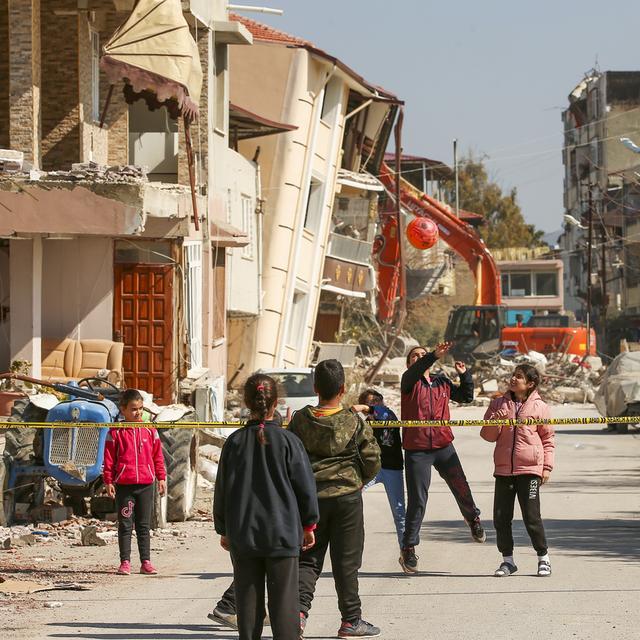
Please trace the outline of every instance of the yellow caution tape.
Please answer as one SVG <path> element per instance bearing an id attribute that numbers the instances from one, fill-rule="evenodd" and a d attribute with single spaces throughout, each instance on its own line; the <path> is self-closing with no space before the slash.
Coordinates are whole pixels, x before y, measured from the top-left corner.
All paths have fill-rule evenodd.
<path id="1" fill-rule="evenodd" d="M 575 425 L 620 424 L 640 424 L 640 416 L 617 416 L 613 417 L 589 417 L 538 419 L 533 418 L 523 419 L 495 419 L 491 420 L 477 419 L 464 419 L 409 421 L 368 421 L 369 425 L 374 428 L 401 427 L 406 428 L 441 427 L 504 426 L 549 425 Z M 198 429 L 203 428 L 234 429 L 246 426 L 246 421 L 231 421 L 156 423 L 128 423 L 124 422 L 108 423 L 64 422 L 18 422 L 0 421 L 0 429 L 15 428 L 36 428 L 40 429 L 57 428 L 125 428 L 148 426 L 163 429 Z"/>

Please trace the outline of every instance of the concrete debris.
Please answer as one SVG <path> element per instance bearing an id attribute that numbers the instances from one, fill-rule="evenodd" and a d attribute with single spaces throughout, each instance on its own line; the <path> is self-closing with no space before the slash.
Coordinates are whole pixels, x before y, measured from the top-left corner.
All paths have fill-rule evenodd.
<path id="1" fill-rule="evenodd" d="M 576 356 L 557 353 L 547 354 L 532 351 L 526 354 L 517 354 L 512 360 L 497 356 L 484 360 L 479 360 L 473 368 L 474 381 L 477 388 L 481 389 L 479 396 L 494 397 L 505 392 L 508 387 L 508 381 L 517 364 L 526 363 L 534 365 L 540 373 L 542 378 L 539 390 L 545 400 L 557 403 L 592 402 L 605 369 L 601 358 L 594 356 L 580 358 Z M 481 404 L 478 397 L 473 404 Z"/>
<path id="2" fill-rule="evenodd" d="M 63 603 L 58 601 L 47 601 L 49 602 L 45 602 L 44 607 L 47 608 L 51 609 L 55 608 L 59 608 L 63 607 Z"/>
<path id="3" fill-rule="evenodd" d="M 37 539 L 34 535 L 30 534 L 24 534 L 19 536 L 13 537 L 7 537 L 3 542 L 3 549 L 9 549 L 22 547 L 29 546 L 36 544 Z"/>
<path id="4" fill-rule="evenodd" d="M 71 170 L 37 171 L 22 166 L 22 162 L 14 161 L 8 158 L 5 161 L 0 149 L 0 173 L 5 172 L 11 174 L 12 179 L 24 181 L 32 181 L 41 183 L 54 182 L 77 182 L 106 183 L 143 183 L 148 181 L 146 168 L 134 165 L 122 165 L 106 166 L 93 162 L 72 164 Z"/>
<path id="5" fill-rule="evenodd" d="M 94 525 L 90 525 L 82 528 L 80 532 L 81 541 L 83 546 L 104 546 L 108 543 L 104 539 L 99 536 L 97 532 L 97 527 Z"/>

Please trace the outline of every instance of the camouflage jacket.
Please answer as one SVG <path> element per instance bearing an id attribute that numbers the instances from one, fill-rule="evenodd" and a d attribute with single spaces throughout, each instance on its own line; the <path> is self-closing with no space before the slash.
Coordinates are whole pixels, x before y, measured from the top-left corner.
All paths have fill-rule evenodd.
<path id="1" fill-rule="evenodd" d="M 300 438 L 309 456 L 315 477 L 319 499 L 345 495 L 360 490 L 362 486 L 374 478 L 380 469 L 380 450 L 371 428 L 361 417 L 349 410 L 344 409 L 330 416 L 317 417 L 312 412 L 313 407 L 309 406 L 295 413 L 288 428 Z"/>

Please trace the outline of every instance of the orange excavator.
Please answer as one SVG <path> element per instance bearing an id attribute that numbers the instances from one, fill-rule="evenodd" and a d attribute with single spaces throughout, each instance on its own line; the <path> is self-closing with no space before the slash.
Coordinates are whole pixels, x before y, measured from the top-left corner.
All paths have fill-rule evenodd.
<path id="1" fill-rule="evenodd" d="M 506 307 L 502 304 L 500 274 L 496 263 L 486 245 L 470 225 L 456 217 L 449 207 L 417 189 L 403 178 L 399 176 L 401 206 L 414 215 L 429 217 L 438 227 L 440 236 L 468 265 L 475 278 L 476 286 L 474 305 L 455 306 L 449 316 L 444 338 L 455 343 L 451 353 L 455 359 L 475 359 L 494 355 L 504 349 L 512 348 L 524 354 L 532 350 L 544 353 L 558 352 L 585 356 L 587 348 L 587 330 L 581 326 L 570 326 L 569 317 L 557 314 L 531 317 L 525 326 L 506 326 Z M 380 322 L 392 322 L 400 297 L 405 295 L 399 273 L 400 239 L 397 218 L 390 211 L 381 215 L 381 233 L 373 250 L 378 266 L 378 318 Z M 387 165 L 382 164 L 380 179 L 390 194 L 395 194 L 397 174 Z M 595 333 L 591 329 L 591 355 L 595 355 Z"/>

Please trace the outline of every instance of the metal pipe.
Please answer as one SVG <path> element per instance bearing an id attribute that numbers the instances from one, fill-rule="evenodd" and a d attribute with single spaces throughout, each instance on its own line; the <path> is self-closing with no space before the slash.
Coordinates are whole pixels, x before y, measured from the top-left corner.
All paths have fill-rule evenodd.
<path id="1" fill-rule="evenodd" d="M 261 13 L 276 15 L 283 15 L 284 13 L 283 9 L 278 9 L 266 7 L 257 6 L 243 5 L 230 4 L 226 6 L 228 10 L 231 10 Z"/>
<path id="2" fill-rule="evenodd" d="M 588 221 L 587 262 L 587 288 L 586 311 L 586 327 L 587 331 L 586 344 L 586 355 L 590 355 L 591 351 L 591 314 L 592 292 L 592 252 L 593 230 L 593 206 L 592 185 L 589 183 L 588 192 Z"/>
<path id="3" fill-rule="evenodd" d="M 345 116 L 344 121 L 345 122 L 358 113 L 370 105 L 373 101 L 373 99 L 369 99 L 363 103 L 356 108 L 354 109 Z"/>
<path id="4" fill-rule="evenodd" d="M 455 185 L 455 209 L 456 217 L 459 218 L 459 173 L 458 169 L 457 148 L 457 139 L 453 139 L 453 155 L 454 163 Z"/>

